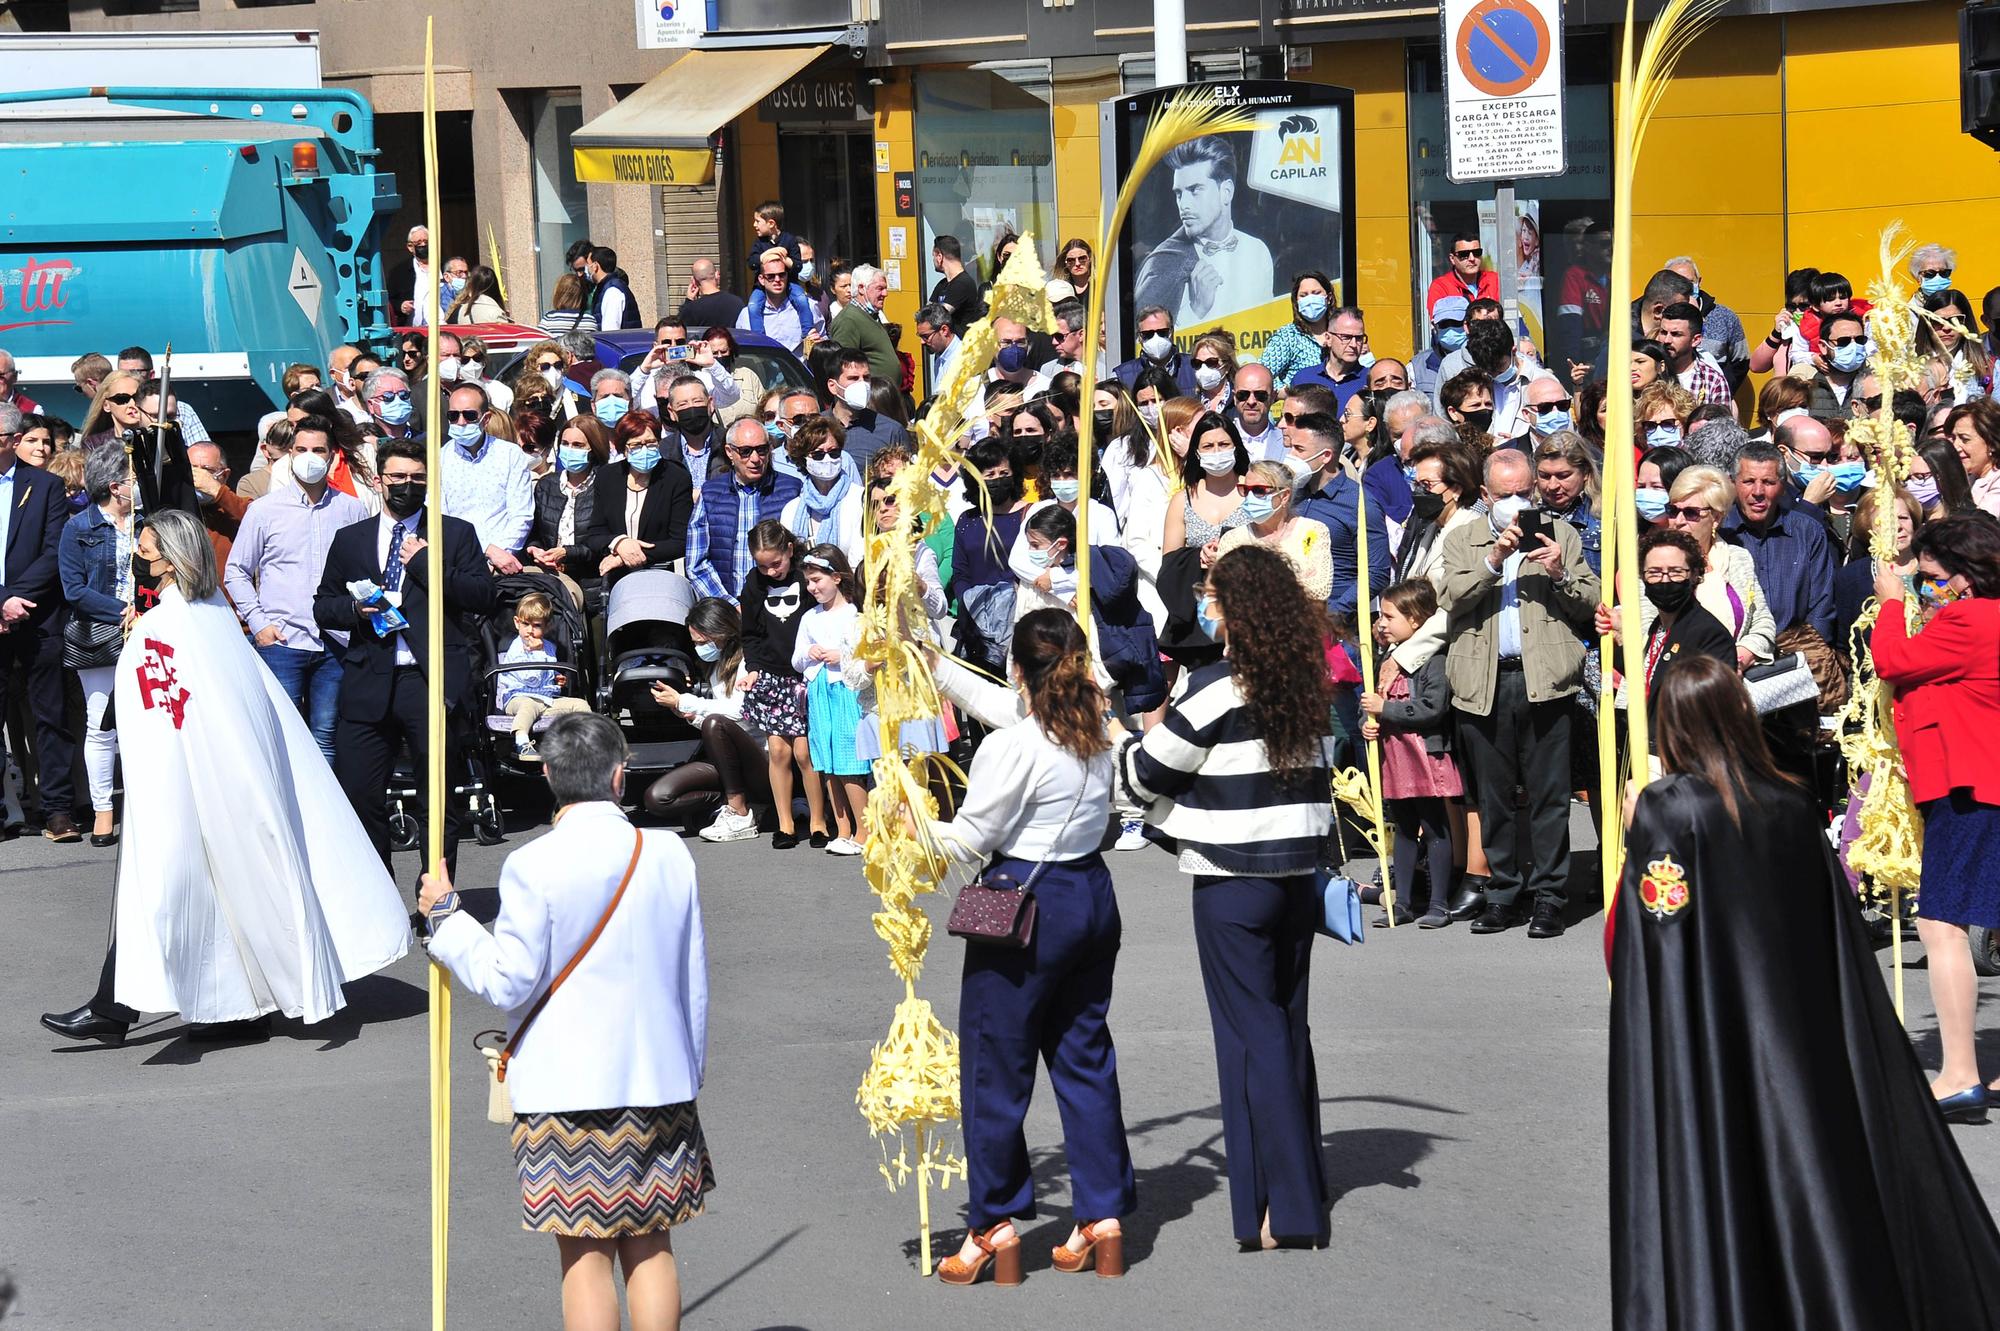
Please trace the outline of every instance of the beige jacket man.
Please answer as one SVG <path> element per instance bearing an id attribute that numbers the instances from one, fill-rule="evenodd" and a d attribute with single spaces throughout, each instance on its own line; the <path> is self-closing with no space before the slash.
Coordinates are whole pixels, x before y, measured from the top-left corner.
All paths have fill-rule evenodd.
<path id="1" fill-rule="evenodd" d="M 1584 651 L 1581 635 L 1593 633 L 1593 613 L 1600 596 L 1599 579 L 1584 560 L 1578 533 L 1564 521 L 1544 518 L 1544 529 L 1562 550 L 1562 577 L 1553 579 L 1537 562 L 1523 558 L 1518 576 L 1523 675 L 1530 702 L 1543 703 L 1578 692 Z M 1463 523 L 1445 535 L 1442 557 L 1432 576 L 1446 621 L 1446 668 L 1456 710 L 1484 717 L 1492 712 L 1499 663 L 1498 626 L 1502 596 L 1502 575 L 1488 563 L 1497 538 L 1489 520 Z"/>

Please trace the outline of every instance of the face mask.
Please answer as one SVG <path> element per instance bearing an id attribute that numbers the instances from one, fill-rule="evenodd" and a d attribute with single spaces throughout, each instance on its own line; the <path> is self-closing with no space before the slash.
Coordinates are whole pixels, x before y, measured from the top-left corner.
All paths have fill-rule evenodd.
<path id="1" fill-rule="evenodd" d="M 1646 440 L 1648 447 L 1675 446 L 1681 442 L 1681 431 L 1678 424 L 1670 423 L 1648 425 L 1646 432 Z"/>
<path id="2" fill-rule="evenodd" d="M 1966 593 L 1950 588 L 1948 577 L 1938 577 L 1920 576 L 1916 582 L 1916 590 L 1919 600 L 1927 607 L 1937 609 L 1963 598 Z"/>
<path id="3" fill-rule="evenodd" d="M 788 430 L 782 422 L 765 422 L 764 427 L 767 439 L 772 443 L 775 457 L 779 447 L 788 437 Z"/>
<path id="4" fill-rule="evenodd" d="M 1946 275 L 1938 275 L 1920 279 L 1920 289 L 1923 295 L 1936 295 L 1950 289 L 1951 277 Z"/>
<path id="5" fill-rule="evenodd" d="M 440 359 L 438 368 L 440 379 L 446 381 L 455 381 L 459 378 L 460 364 L 459 358 L 447 356 Z"/>
<path id="6" fill-rule="evenodd" d="M 1660 612 L 1674 615 L 1687 608 L 1694 598 L 1695 584 L 1690 581 L 1644 584 L 1644 593 L 1648 601 Z"/>
<path id="7" fill-rule="evenodd" d="M 1292 487 L 1295 491 L 1307 485 L 1318 472 L 1318 468 L 1311 462 L 1302 458 L 1288 455 L 1281 460 L 1290 475 Z"/>
<path id="8" fill-rule="evenodd" d="M 1095 439 L 1100 443 L 1104 442 L 1110 434 L 1114 427 L 1115 412 L 1108 410 L 1094 410 L 1092 414 L 1093 431 Z"/>
<path id="9" fill-rule="evenodd" d="M 410 481 L 386 484 L 383 489 L 385 507 L 397 518 L 406 518 L 414 514 L 421 508 L 424 501 L 426 486 L 421 482 Z"/>
<path id="10" fill-rule="evenodd" d="M 1853 373 L 1862 368 L 1866 361 L 1867 349 L 1864 343 L 1857 342 L 1835 348 L 1831 361 L 1835 370 L 1844 373 Z"/>
<path id="11" fill-rule="evenodd" d="M 1050 481 L 1050 490 L 1053 497 L 1061 504 L 1073 504 L 1078 500 L 1080 493 L 1080 483 L 1078 478 L 1055 478 Z"/>
<path id="12" fill-rule="evenodd" d="M 811 281 L 816 275 L 816 263 L 811 260 L 806 260 L 800 265 L 797 276 L 800 281 Z"/>
<path id="13" fill-rule="evenodd" d="M 632 449 L 627 455 L 627 462 L 632 470 L 642 474 L 650 473 L 659 463 L 662 453 L 656 444 L 646 444 Z"/>
<path id="14" fill-rule="evenodd" d="M 1198 455 L 1199 465 L 1204 472 L 1210 475 L 1219 475 L 1234 472 L 1236 462 L 1234 450 L 1201 451 Z"/>
<path id="15" fill-rule="evenodd" d="M 1439 330 L 1435 333 L 1435 341 L 1439 349 L 1448 353 L 1459 350 L 1464 346 L 1467 336 L 1466 330 L 1461 326 Z"/>
<path id="16" fill-rule="evenodd" d="M 90 504 L 88 492 L 79 492 L 68 497 L 68 506 L 72 512 L 80 512 Z"/>
<path id="17" fill-rule="evenodd" d="M 565 472 L 574 473 L 584 470 L 589 464 L 589 452 L 586 448 L 563 444 L 557 444 L 556 455 L 558 464 Z"/>
<path id="18" fill-rule="evenodd" d="M 1010 508 L 1015 501 L 1018 493 L 1015 480 L 1011 477 L 985 481 L 985 492 L 992 506 L 999 510 Z"/>
<path id="19" fill-rule="evenodd" d="M 390 425 L 402 425 L 410 419 L 413 411 L 413 404 L 407 397 L 385 400 L 381 405 L 378 413 L 381 420 Z"/>
<path id="20" fill-rule="evenodd" d="M 292 454 L 291 470 L 294 478 L 307 485 L 315 485 L 324 480 L 329 471 L 330 463 L 328 456 L 312 453 Z"/>
<path id="21" fill-rule="evenodd" d="M 719 644 L 712 641 L 696 642 L 694 648 L 697 655 L 703 662 L 714 663 L 720 660 L 722 653 Z"/>
<path id="22" fill-rule="evenodd" d="M 1426 521 L 1435 521 L 1443 512 L 1444 500 L 1442 495 L 1423 490 L 1412 490 L 1412 512 L 1416 518 Z"/>
<path id="23" fill-rule="evenodd" d="M 1250 523 L 1260 523 L 1270 518 L 1275 511 L 1275 502 L 1269 495 L 1249 495 L 1242 500 L 1241 509 Z"/>
<path id="24" fill-rule="evenodd" d="M 687 407 L 675 413 L 675 423 L 683 437 L 698 438 L 706 436 L 711 424 L 711 412 L 705 407 Z"/>
<path id="25" fill-rule="evenodd" d="M 1049 565 L 1054 554 L 1054 546 L 1038 547 L 1030 546 L 1026 553 L 1029 562 L 1036 567 L 1045 567 Z"/>
<path id="26" fill-rule="evenodd" d="M 1665 489 L 1654 487 L 1643 487 L 1635 489 L 1635 503 L 1641 518 L 1648 522 L 1654 522 L 1664 516 L 1669 500 L 1668 493 Z"/>
<path id="27" fill-rule="evenodd" d="M 851 410 L 866 410 L 870 407 L 872 391 L 869 382 L 865 380 L 858 380 L 846 385 L 842 391 L 842 401 Z"/>
<path id="28" fill-rule="evenodd" d="M 835 456 L 824 457 L 812 456 L 807 459 L 806 469 L 809 476 L 816 480 L 830 482 L 836 480 L 841 474 L 843 469 L 841 457 Z"/>
<path id="29" fill-rule="evenodd" d="M 1490 506 L 1490 519 L 1493 530 L 1496 534 L 1505 530 L 1512 525 L 1520 515 L 1532 507 L 1525 496 L 1511 495 L 1496 499 Z"/>
<path id="30" fill-rule="evenodd" d="M 1913 477 L 1906 479 L 1905 488 L 1927 510 L 1936 504 L 1939 498 L 1939 488 L 1936 480 L 1934 476 L 1919 478 Z"/>
<path id="31" fill-rule="evenodd" d="M 458 372 L 460 382 L 479 382 L 483 377 L 483 363 L 475 359 L 461 361 Z"/>
<path id="32" fill-rule="evenodd" d="M 996 364 L 1003 374 L 1017 374 L 1027 369 L 1029 351 L 1027 347 L 1015 344 L 1000 346 L 996 358 Z"/>
<path id="33" fill-rule="evenodd" d="M 1364 370 L 1370 368 L 1375 363 L 1377 358 L 1372 351 L 1363 351 L 1357 359 L 1357 365 Z"/>
<path id="34" fill-rule="evenodd" d="M 561 381 L 561 369 L 552 366 L 543 370 L 539 374 L 552 391 L 557 388 Z"/>
<path id="35" fill-rule="evenodd" d="M 1821 465 L 1810 463 L 1798 463 L 1792 470 L 1793 478 L 1801 488 L 1807 486 L 1823 472 L 1827 469 Z"/>
<path id="36" fill-rule="evenodd" d="M 1573 418 L 1568 411 L 1554 411 L 1535 417 L 1532 427 L 1536 433 L 1544 436 L 1571 429 L 1573 424 Z"/>
<path id="37" fill-rule="evenodd" d="M 415 247 L 413 252 L 416 260 L 427 262 L 429 252 L 427 242 L 420 242 Z"/>
<path id="38" fill-rule="evenodd" d="M 1468 428 L 1481 433 L 1490 432 L 1494 413 L 1491 407 L 1469 411 L 1460 411 L 1463 422 Z"/>
<path id="39" fill-rule="evenodd" d="M 1137 411 L 1142 421 L 1149 427 L 1156 427 L 1160 419 L 1160 405 L 1156 402 L 1138 405 Z"/>
<path id="40" fill-rule="evenodd" d="M 1195 377 L 1197 385 L 1204 393 L 1212 392 L 1219 387 L 1223 379 L 1222 371 L 1217 367 L 1201 366 L 1196 368 Z"/>
<path id="41" fill-rule="evenodd" d="M 483 429 L 479 422 L 451 423 L 447 431 L 450 442 L 468 452 L 475 452 L 484 436 Z"/>
<path id="42" fill-rule="evenodd" d="M 1221 643 L 1223 639 L 1221 622 L 1212 615 L 1213 598 L 1206 595 L 1198 596 L 1196 608 L 1198 622 L 1204 633 L 1214 642 Z"/>
<path id="43" fill-rule="evenodd" d="M 615 426 L 630 410 L 630 403 L 626 399 L 617 397 L 608 397 L 595 402 L 593 409 L 595 416 L 607 427 Z"/>
<path id="44" fill-rule="evenodd" d="M 1859 462 L 1844 462 L 1830 468 L 1834 481 L 1836 491 L 1843 494 L 1857 493 L 1863 487 L 1868 471 L 1866 464 Z"/>
<path id="45" fill-rule="evenodd" d="M 1146 357 L 1157 362 L 1163 362 L 1172 356 L 1174 348 L 1171 338 L 1161 332 L 1154 332 L 1143 335 L 1141 342 L 1141 350 Z"/>
<path id="46" fill-rule="evenodd" d="M 1494 381 L 1497 386 L 1505 386 L 1514 383 L 1518 377 L 1518 366 L 1510 365 L 1505 370 L 1494 375 Z"/>
<path id="47" fill-rule="evenodd" d="M 1308 321 L 1317 321 L 1326 315 L 1328 302 L 1325 294 L 1310 294 L 1299 297 L 1297 304 L 1299 316 Z"/>

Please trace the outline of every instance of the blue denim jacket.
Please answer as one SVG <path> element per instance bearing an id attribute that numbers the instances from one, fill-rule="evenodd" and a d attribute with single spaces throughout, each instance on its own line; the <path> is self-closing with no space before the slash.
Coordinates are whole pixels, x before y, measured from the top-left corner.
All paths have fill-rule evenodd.
<path id="1" fill-rule="evenodd" d="M 118 530 L 94 504 L 69 518 L 60 538 L 58 557 L 64 596 L 73 613 L 81 618 L 102 622 L 120 622 L 127 607 L 119 596 Z"/>

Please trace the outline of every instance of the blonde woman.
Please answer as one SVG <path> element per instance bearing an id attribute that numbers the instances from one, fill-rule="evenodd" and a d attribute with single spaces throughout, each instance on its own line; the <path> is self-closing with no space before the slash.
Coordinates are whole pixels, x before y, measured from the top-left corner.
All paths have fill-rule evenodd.
<path id="1" fill-rule="evenodd" d="M 1217 330 L 1197 336 L 1189 358 L 1194 367 L 1199 396 L 1205 411 L 1228 414 L 1231 404 L 1230 391 L 1238 366 L 1234 339 L 1230 334 Z"/>
<path id="2" fill-rule="evenodd" d="M 1252 464 L 1239 487 L 1244 495 L 1243 508 L 1250 513 L 1249 525 L 1230 530 L 1220 539 L 1219 554 L 1255 541 L 1280 552 L 1289 562 L 1311 600 L 1324 603 L 1330 595 L 1332 582 L 1330 533 L 1323 523 L 1294 513 L 1290 470 L 1276 462 L 1260 461 Z"/>
<path id="3" fill-rule="evenodd" d="M 83 451 L 87 452 L 95 445 L 112 441 L 125 431 L 146 422 L 139 405 L 139 395 L 143 385 L 142 377 L 129 371 L 117 371 L 104 376 L 85 415 L 80 433 Z"/>
<path id="4" fill-rule="evenodd" d="M 1696 592 L 1696 600 L 1729 630 L 1735 639 L 1738 669 L 1773 659 L 1776 631 L 1772 612 L 1757 579 L 1754 562 L 1748 550 L 1717 539 L 1719 523 L 1735 504 L 1735 485 L 1717 469 L 1695 465 L 1680 472 L 1670 489 L 1665 525 L 1692 536 L 1704 556 L 1706 571 Z M 1649 628 L 1654 613 L 1650 601 L 1642 603 L 1642 620 Z"/>

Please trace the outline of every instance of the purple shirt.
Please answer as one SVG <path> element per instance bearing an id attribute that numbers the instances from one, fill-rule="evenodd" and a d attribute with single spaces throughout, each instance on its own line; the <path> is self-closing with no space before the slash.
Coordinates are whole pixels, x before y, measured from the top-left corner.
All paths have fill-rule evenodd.
<path id="1" fill-rule="evenodd" d="M 224 583 L 238 613 L 253 635 L 274 624 L 280 629 L 280 645 L 308 651 L 325 650 L 312 608 L 333 535 L 344 526 L 367 520 L 370 516 L 359 500 L 329 485 L 316 505 L 300 487 L 287 485 L 253 501 L 245 512 L 224 571 Z M 337 643 L 344 646 L 344 635 L 334 635 Z"/>

